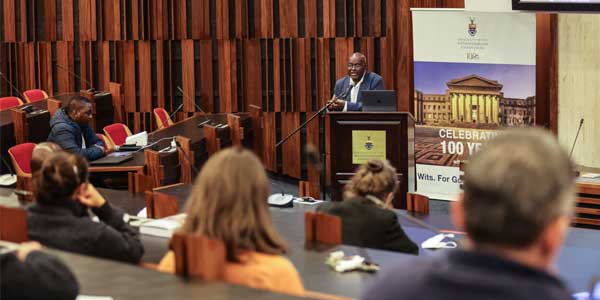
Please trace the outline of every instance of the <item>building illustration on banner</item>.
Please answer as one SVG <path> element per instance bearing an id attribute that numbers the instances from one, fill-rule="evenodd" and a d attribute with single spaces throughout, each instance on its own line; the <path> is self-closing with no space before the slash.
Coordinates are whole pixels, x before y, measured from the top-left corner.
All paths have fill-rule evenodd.
<path id="1" fill-rule="evenodd" d="M 446 126 L 457 125 L 461 127 L 468 127 L 497 129 L 501 126 L 513 127 L 520 126 L 529 126 L 535 124 L 535 96 L 530 96 L 523 99 L 513 98 L 505 98 L 502 91 L 503 85 L 496 81 L 473 74 L 460 78 L 452 79 L 447 82 L 448 89 L 445 94 L 425 94 L 419 90 L 415 90 L 414 101 L 414 114 L 418 125 Z"/>
<path id="2" fill-rule="evenodd" d="M 416 163 L 437 166 L 458 167 L 461 161 L 465 161 L 473 154 L 489 139 L 500 133 L 502 128 L 529 126 L 535 124 L 536 104 L 534 80 L 522 80 L 534 76 L 535 66 L 525 66 L 490 64 L 473 64 L 430 62 L 415 62 L 415 72 L 414 113 L 416 125 L 415 144 L 415 152 Z M 512 78 L 507 77 L 508 72 Z"/>

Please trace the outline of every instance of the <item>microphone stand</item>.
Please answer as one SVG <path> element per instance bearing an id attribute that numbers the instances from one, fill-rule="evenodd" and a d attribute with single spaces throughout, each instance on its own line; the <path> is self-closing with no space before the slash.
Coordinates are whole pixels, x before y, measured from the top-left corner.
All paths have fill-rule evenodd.
<path id="1" fill-rule="evenodd" d="M 275 146 L 275 150 L 282 144 L 288 140 L 292 136 L 303 128 L 311 121 L 316 117 L 320 115 L 324 116 L 323 112 L 325 112 L 336 100 L 341 99 L 345 99 L 350 92 L 354 86 L 352 80 L 351 83 L 346 91 L 339 97 L 334 94 L 334 98 L 330 100 L 322 107 L 308 119 L 290 133 L 285 137 L 278 142 Z M 324 120 L 322 117 L 321 119 L 319 131 L 319 141 L 320 145 L 319 150 L 321 158 L 321 162 L 325 165 L 325 131 Z M 321 171 L 321 180 L 320 178 L 321 190 L 323 196 L 322 200 L 326 200 L 326 168 L 324 167 Z"/>
<path id="2" fill-rule="evenodd" d="M 26 98 L 25 97 L 16 87 L 17 86 L 14 86 L 12 82 L 7 79 L 4 74 L 5 73 L 0 72 L 0 77 L 7 83 L 8 83 L 12 90 L 13 90 L 20 96 L 23 101 L 25 101 Z"/>
<path id="3" fill-rule="evenodd" d="M 183 104 L 184 103 L 180 104 L 174 112 L 169 115 L 169 118 L 172 118 L 176 113 L 182 109 L 183 105 Z"/>
<path id="4" fill-rule="evenodd" d="M 190 101 L 193 102 L 196 108 L 201 112 L 202 112 L 205 119 L 206 120 L 196 125 L 200 128 L 204 126 L 204 124 L 210 123 L 211 121 L 207 116 L 206 112 L 194 101 Z M 177 88 L 182 94 L 185 97 L 189 100 L 190 100 L 190 98 L 179 85 Z"/>
<path id="5" fill-rule="evenodd" d="M 91 82 L 72 72 L 67 68 L 57 63 L 56 66 L 66 71 L 73 76 L 74 76 L 81 81 L 84 81 L 90 88 L 86 91 L 88 91 L 94 94 L 95 90 Z"/>
<path id="6" fill-rule="evenodd" d="M 323 114 L 338 98 L 334 96 L 334 98 L 329 101 L 308 119 L 290 133 L 285 137 L 278 142 L 275 146 L 275 150 L 281 145 L 288 140 L 295 134 L 302 129 L 311 121 L 318 116 Z M 321 161 L 324 162 L 325 160 L 325 153 L 324 149 L 325 149 L 324 143 L 325 139 L 324 135 L 325 131 L 324 130 L 324 126 L 320 126 L 319 136 L 320 140 L 320 149 Z M 322 168 L 321 173 L 321 188 L 323 196 L 324 201 L 326 197 L 326 189 L 325 185 L 326 181 L 325 176 L 325 168 Z"/>

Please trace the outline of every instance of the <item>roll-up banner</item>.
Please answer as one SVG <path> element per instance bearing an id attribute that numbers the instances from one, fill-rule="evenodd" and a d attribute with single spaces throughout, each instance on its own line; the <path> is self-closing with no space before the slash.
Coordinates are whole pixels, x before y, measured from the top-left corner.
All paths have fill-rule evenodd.
<path id="1" fill-rule="evenodd" d="M 415 136 L 415 153 L 417 177 L 417 192 L 435 199 L 454 200 L 460 191 L 460 165 L 478 150 L 482 144 L 500 133 L 501 129 L 508 127 L 529 126 L 535 124 L 536 99 L 535 95 L 536 31 L 536 15 L 528 13 L 493 13 L 456 10 L 412 9 L 414 57 L 414 114 L 416 123 Z"/>

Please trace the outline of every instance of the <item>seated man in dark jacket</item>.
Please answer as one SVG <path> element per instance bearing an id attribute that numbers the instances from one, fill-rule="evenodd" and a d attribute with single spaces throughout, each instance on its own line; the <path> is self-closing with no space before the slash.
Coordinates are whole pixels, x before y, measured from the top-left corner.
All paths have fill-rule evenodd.
<path id="1" fill-rule="evenodd" d="M 42 252 L 36 250 L 41 250 L 41 245 L 36 242 L 29 242 L 21 245 L 16 253 L 11 253 L 0 255 L 0 299 L 6 300 L 17 299 L 21 300 L 36 299 L 71 300 L 77 297 L 79 288 L 77 281 L 72 273 L 61 261 L 54 257 Z"/>
<path id="2" fill-rule="evenodd" d="M 119 209 L 111 206 L 88 181 L 88 170 L 87 163 L 81 156 L 61 151 L 45 159 L 40 170 L 32 178 L 34 192 L 36 203 L 28 209 L 28 233 L 30 239 L 38 241 L 47 246 L 67 251 L 104 258 L 133 263 L 138 263 L 143 255 L 144 250 L 137 231 L 123 221 L 123 212 Z M 99 218 L 100 222 L 95 222 L 81 210 L 89 208 Z"/>
<path id="3" fill-rule="evenodd" d="M 539 129 L 530 128 L 505 133 L 487 143 L 470 161 L 465 172 L 464 194 L 452 209 L 453 220 L 459 229 L 466 230 L 468 237 L 465 249 L 448 251 L 431 260 L 410 260 L 387 271 L 364 295 L 364 299 L 409 299 L 414 300 L 459 299 L 464 300 L 487 299 L 499 299 L 523 300 L 527 299 L 564 300 L 572 299 L 565 285 L 553 273 L 552 267 L 567 231 L 574 208 L 574 181 L 570 159 L 552 135 Z"/>
<path id="4" fill-rule="evenodd" d="M 344 201 L 340 202 L 326 202 L 318 207 L 318 211 L 333 215 L 340 216 L 342 223 L 342 240 L 346 244 L 362 247 L 381 249 L 413 254 L 417 254 L 419 249 L 406 235 L 400 226 L 396 214 L 391 208 L 391 201 L 398 186 L 398 182 L 395 169 L 386 161 L 372 160 L 360 167 L 345 188 Z"/>
<path id="5" fill-rule="evenodd" d="M 51 130 L 47 140 L 57 144 L 66 151 L 76 153 L 84 157 L 89 161 L 95 160 L 108 154 L 109 150 L 104 150 L 104 144 L 96 135 L 89 126 L 89 122 L 92 116 L 92 106 L 89 100 L 80 96 L 74 96 L 69 102 L 67 106 L 57 110 L 50 121 Z"/>

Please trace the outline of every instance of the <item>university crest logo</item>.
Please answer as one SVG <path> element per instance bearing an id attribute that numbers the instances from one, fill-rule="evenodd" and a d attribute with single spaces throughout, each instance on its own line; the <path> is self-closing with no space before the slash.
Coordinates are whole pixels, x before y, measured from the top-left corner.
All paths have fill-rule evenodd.
<path id="1" fill-rule="evenodd" d="M 477 33 L 477 24 L 475 22 L 475 18 L 470 18 L 470 23 L 468 25 L 468 32 L 470 36 L 474 37 Z"/>
<path id="2" fill-rule="evenodd" d="M 364 145 L 367 150 L 372 150 L 374 146 L 373 142 L 371 141 L 371 137 L 369 136 L 367 136 L 367 140 Z"/>

